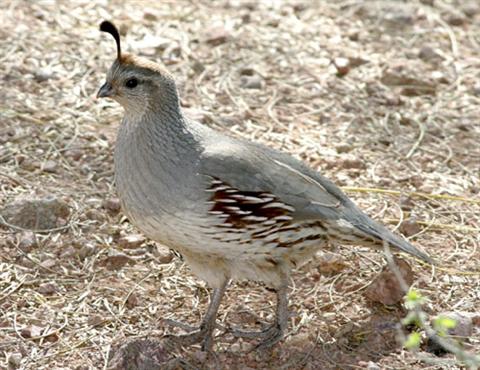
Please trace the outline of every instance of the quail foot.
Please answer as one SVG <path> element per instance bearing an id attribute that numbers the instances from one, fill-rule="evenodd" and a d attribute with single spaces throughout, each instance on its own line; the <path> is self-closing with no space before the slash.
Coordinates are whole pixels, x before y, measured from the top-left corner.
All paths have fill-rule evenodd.
<path id="1" fill-rule="evenodd" d="M 118 134 L 114 155 L 116 188 L 124 211 L 131 222 L 147 236 L 181 253 L 195 275 L 206 281 L 213 290 L 208 309 L 198 329 L 177 338 L 182 345 L 201 343 L 205 350 L 211 350 L 217 312 L 228 284 L 231 280 L 246 279 L 262 282 L 276 290 L 277 306 L 274 323 L 263 332 L 251 333 L 234 330 L 234 335 L 260 339 L 260 347 L 269 347 L 281 340 L 287 327 L 288 311 L 287 289 L 291 270 L 312 258 L 314 254 L 328 243 L 359 245 L 381 248 L 385 244 L 429 262 L 430 257 L 367 216 L 331 181 L 289 155 L 256 143 L 227 136 L 188 118 L 183 114 L 174 80 L 164 67 L 156 63 L 121 51 L 119 32 L 111 22 L 104 21 L 99 28 L 115 37 L 117 48 L 117 55 L 97 96 L 112 98 L 123 106 L 125 113 Z"/>

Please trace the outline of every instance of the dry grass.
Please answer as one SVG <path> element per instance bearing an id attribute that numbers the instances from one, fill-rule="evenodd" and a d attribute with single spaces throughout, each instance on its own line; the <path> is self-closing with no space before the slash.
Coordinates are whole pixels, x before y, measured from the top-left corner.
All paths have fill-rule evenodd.
<path id="1" fill-rule="evenodd" d="M 159 264 L 151 242 L 135 250 L 124 250 L 134 261 L 114 272 L 100 264 L 117 247 L 118 236 L 134 232 L 129 224 L 101 207 L 103 200 L 114 196 L 112 181 L 112 147 L 122 111 L 115 103 L 93 99 L 115 54 L 112 39 L 97 30 L 100 20 L 112 19 L 128 31 L 124 48 L 163 61 L 179 80 L 183 103 L 191 114 L 211 126 L 285 150 L 310 163 L 344 187 L 369 214 L 394 226 L 414 215 L 423 229 L 411 238 L 442 263 L 436 268 L 414 263 L 417 279 L 415 285 L 429 300 L 426 310 L 433 314 L 445 311 L 478 311 L 479 294 L 480 166 L 479 86 L 480 10 L 456 24 L 453 16 L 467 8 L 463 1 L 411 1 L 404 3 L 348 1 L 321 1 L 297 3 L 226 1 L 143 1 L 125 5 L 120 1 L 8 1 L 0 4 L 0 73 L 4 82 L 0 94 L 0 207 L 20 197 L 54 195 L 65 199 L 73 211 L 64 231 L 36 234 L 38 246 L 27 253 L 18 248 L 19 233 L 7 227 L 0 229 L 0 368 L 18 362 L 21 369 L 103 369 L 112 344 L 128 337 L 160 337 L 166 330 L 160 319 L 171 318 L 197 323 L 209 299 L 206 285 L 194 278 L 179 257 L 168 264 Z M 386 369 L 455 369 L 454 362 L 435 365 L 403 350 L 396 344 L 394 331 L 380 329 L 394 324 L 405 312 L 370 305 L 361 293 L 382 267 L 381 256 L 365 249 L 342 247 L 335 251 L 344 261 L 347 268 L 332 276 L 320 275 L 318 259 L 295 273 L 291 290 L 291 336 L 266 357 L 256 353 L 244 354 L 245 342 L 230 343 L 219 337 L 216 358 L 201 366 L 199 352 L 191 349 L 181 354 L 193 367 L 311 369 L 364 368 L 369 360 Z M 273 295 L 256 284 L 245 282 L 232 285 L 221 309 L 220 321 L 245 325 L 272 318 Z M 417 96 L 400 95 L 401 88 L 382 85 L 382 75 L 396 66 L 404 66 L 418 76 L 432 81 L 436 93 Z M 232 35 L 226 42 L 214 47 L 204 41 L 208 28 L 220 24 Z M 331 60 L 337 57 L 359 58 L 367 62 L 338 77 Z M 262 89 L 242 89 L 240 73 L 247 73 L 250 67 L 262 78 Z M 425 45 L 437 50 L 441 60 L 424 63 L 417 54 Z M 41 329 L 38 337 L 25 339 L 20 332 L 33 324 Z M 166 39 L 165 47 L 150 48 L 148 34 Z M 410 193 L 412 212 L 402 212 L 400 199 Z M 470 346 L 480 352 L 479 332 L 470 339 Z M 55 161 L 55 173 L 42 171 L 47 161 Z M 44 293 L 48 283 L 54 284 L 53 294 Z"/>

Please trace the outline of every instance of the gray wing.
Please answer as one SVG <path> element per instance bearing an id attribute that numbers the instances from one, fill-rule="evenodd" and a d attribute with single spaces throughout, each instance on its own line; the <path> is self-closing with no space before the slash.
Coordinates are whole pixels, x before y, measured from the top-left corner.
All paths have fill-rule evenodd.
<path id="1" fill-rule="evenodd" d="M 207 145 L 202 155 L 200 172 L 204 175 L 213 177 L 239 190 L 249 192 L 268 192 L 272 194 L 284 203 L 294 208 L 291 216 L 296 220 L 326 220 L 351 227 L 353 232 L 359 231 L 373 238 L 380 244 L 384 241 L 397 248 L 430 263 L 432 262 L 429 256 L 419 250 L 402 238 L 394 234 L 383 226 L 371 219 L 358 208 L 334 183 L 289 155 L 255 143 L 222 137 L 222 139 Z"/>

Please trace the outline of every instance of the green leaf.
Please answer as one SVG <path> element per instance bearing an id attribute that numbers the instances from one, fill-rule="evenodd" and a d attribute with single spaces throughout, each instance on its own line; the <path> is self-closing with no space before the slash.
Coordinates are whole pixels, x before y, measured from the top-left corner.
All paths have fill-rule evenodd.
<path id="1" fill-rule="evenodd" d="M 410 333 L 404 343 L 404 347 L 411 350 L 411 349 L 415 349 L 418 348 L 421 342 L 421 337 L 420 333 L 414 332 L 415 333 Z"/>
<path id="2" fill-rule="evenodd" d="M 456 327 L 457 323 L 455 319 L 445 316 L 439 316 L 434 320 L 433 324 L 434 328 L 439 334 L 439 335 L 444 336 L 446 335 L 449 329 L 452 329 Z"/>
<path id="3" fill-rule="evenodd" d="M 413 309 L 419 305 L 423 304 L 425 302 L 425 298 L 417 291 L 413 289 L 410 289 L 407 293 L 405 297 L 404 296 L 405 304 L 406 308 L 410 310 Z"/>

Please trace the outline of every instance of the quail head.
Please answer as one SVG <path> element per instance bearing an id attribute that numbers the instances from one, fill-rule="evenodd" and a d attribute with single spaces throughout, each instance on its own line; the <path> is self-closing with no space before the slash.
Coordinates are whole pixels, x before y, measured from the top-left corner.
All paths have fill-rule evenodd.
<path id="1" fill-rule="evenodd" d="M 194 274 L 207 282 L 213 289 L 209 307 L 197 330 L 174 338 L 182 344 L 201 343 L 204 349 L 211 349 L 217 311 L 228 283 L 232 280 L 246 279 L 262 282 L 276 289 L 277 307 L 274 322 L 266 330 L 254 333 L 231 329 L 234 335 L 260 340 L 258 347 L 269 347 L 282 339 L 288 320 L 287 287 L 291 270 L 312 258 L 314 254 L 328 243 L 359 245 L 381 248 L 385 244 L 429 262 L 428 256 L 363 213 L 334 183 L 289 155 L 256 143 L 227 136 L 186 117 L 182 112 L 174 79 L 161 65 L 121 51 L 119 33 L 112 23 L 104 21 L 99 28 L 114 37 L 117 45 L 117 57 L 107 74 L 106 81 L 99 91 L 98 97 L 111 97 L 123 106 L 125 114 L 119 130 L 114 154 L 116 187 L 124 211 L 131 222 L 147 236 L 181 253 Z"/>

